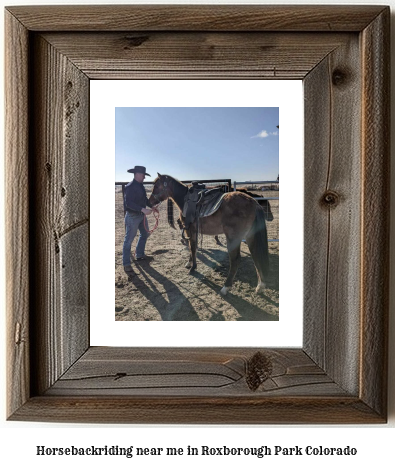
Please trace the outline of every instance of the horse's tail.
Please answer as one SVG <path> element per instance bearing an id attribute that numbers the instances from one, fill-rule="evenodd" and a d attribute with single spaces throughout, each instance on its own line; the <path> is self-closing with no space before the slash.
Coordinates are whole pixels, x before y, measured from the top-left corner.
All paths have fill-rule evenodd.
<path id="1" fill-rule="evenodd" d="M 247 242 L 255 265 L 262 282 L 264 282 L 268 277 L 270 269 L 269 262 L 269 253 L 267 232 L 264 211 L 261 206 L 257 205 L 254 222 L 247 236 Z"/>
<path id="2" fill-rule="evenodd" d="M 174 229 L 175 229 L 174 222 L 173 202 L 173 201 L 169 198 L 167 200 L 167 216 L 169 225 Z"/>

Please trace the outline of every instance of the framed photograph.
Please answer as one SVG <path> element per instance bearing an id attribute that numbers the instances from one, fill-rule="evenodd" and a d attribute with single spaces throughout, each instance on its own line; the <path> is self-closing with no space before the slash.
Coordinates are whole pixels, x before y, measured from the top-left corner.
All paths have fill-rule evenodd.
<path id="1" fill-rule="evenodd" d="M 6 84 L 7 346 L 7 415 L 9 420 L 108 423 L 314 424 L 385 423 L 387 418 L 387 343 L 389 259 L 389 7 L 375 6 L 187 6 L 71 6 L 7 7 L 6 12 Z M 136 345 L 131 337 L 130 346 L 93 345 L 90 336 L 92 259 L 92 240 L 98 236 L 91 223 L 91 185 L 90 87 L 97 80 L 154 81 L 218 81 L 262 83 L 271 80 L 302 80 L 304 101 L 303 240 L 303 269 L 295 269 L 294 277 L 303 280 L 303 346 L 273 347 L 254 338 L 247 344 L 196 346 L 186 337 L 182 346 Z M 244 323 L 257 331 L 269 323 Z M 285 269 L 294 269 L 291 255 Z M 107 295 L 98 288 L 94 295 Z M 107 286 L 113 295 L 114 284 Z"/>
<path id="2" fill-rule="evenodd" d="M 303 301 L 303 287 L 302 276 L 296 279 L 294 273 L 303 271 L 303 89 L 301 80 L 96 80 L 90 84 L 90 129 L 91 189 L 90 230 L 106 240 L 106 245 L 91 243 L 91 253 L 101 253 L 91 257 L 90 345 L 147 346 L 241 346 L 264 343 L 267 347 L 302 347 Z M 192 273 L 185 267 L 189 257 L 189 249 L 177 222 L 178 212 L 174 203 L 170 211 L 166 200 L 159 205 L 158 224 L 153 213 L 146 216 L 150 228 L 154 228 L 146 244 L 146 253 L 152 259 L 133 263 L 131 273 L 125 273 L 123 266 L 123 245 L 125 235 L 123 189 L 134 176 L 127 172 L 132 162 L 144 162 L 148 174 L 143 183 L 149 196 L 156 173 L 172 175 L 191 187 L 191 181 L 198 181 L 206 186 L 208 197 L 220 198 L 234 187 L 252 195 L 267 214 L 266 219 L 270 269 L 263 295 L 256 293 L 257 279 L 254 263 L 246 243 L 241 243 L 241 258 L 232 289 L 225 295 L 221 294 L 229 268 L 227 244 L 224 234 L 217 237 L 199 233 L 196 270 Z M 114 282 L 114 251 L 102 248 L 115 245 L 115 295 L 99 296 L 95 292 L 106 292 Z M 251 328 L 248 321 L 266 321 L 265 329 Z M 279 215 L 281 211 L 281 255 L 279 259 Z M 283 188 L 279 199 L 279 171 Z M 292 258 L 293 270 L 287 269 L 287 262 Z M 138 238 L 137 234 L 132 247 L 134 253 Z M 279 283 L 287 288 L 279 292 Z M 281 322 L 279 322 L 279 304 L 281 304 Z M 113 192 L 115 166 L 115 199 Z M 196 325 L 200 320 L 210 324 Z"/>

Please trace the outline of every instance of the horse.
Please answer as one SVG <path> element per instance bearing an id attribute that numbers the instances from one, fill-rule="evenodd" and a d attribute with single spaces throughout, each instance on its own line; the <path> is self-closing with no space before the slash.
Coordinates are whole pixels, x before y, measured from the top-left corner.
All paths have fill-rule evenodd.
<path id="1" fill-rule="evenodd" d="M 256 200 L 260 206 L 264 209 L 266 221 L 273 221 L 273 215 L 270 204 L 269 200 L 263 199 Z M 172 200 L 170 197 L 167 201 L 167 212 L 169 225 L 174 229 L 175 229 L 174 223 L 173 206 Z M 237 188 L 236 191 L 242 192 L 254 198 L 255 199 L 261 197 L 259 194 L 253 193 L 249 191 L 245 188 Z M 220 188 L 224 192 L 228 192 L 229 187 L 225 185 L 218 186 L 214 186 L 213 188 Z M 181 231 L 183 228 L 181 217 L 176 220 L 178 225 Z M 216 234 L 214 237 L 216 244 L 222 246 L 222 244 Z M 181 239 L 181 243 L 185 245 L 186 241 L 183 239 Z M 233 191 L 233 187 L 231 186 L 229 191 Z"/>
<path id="2" fill-rule="evenodd" d="M 214 235 L 225 234 L 230 262 L 230 266 L 227 278 L 220 292 L 224 296 L 230 291 L 241 259 L 240 248 L 242 240 L 246 239 L 256 269 L 258 280 L 256 292 L 261 293 L 265 288 L 265 282 L 269 275 L 269 255 L 266 226 L 264 210 L 253 198 L 241 192 L 236 191 L 226 193 L 219 208 L 213 214 L 195 221 L 188 227 L 187 232 L 190 251 L 190 257 L 185 266 L 190 268 L 190 275 L 197 269 L 196 257 L 198 226 L 201 233 L 207 235 Z M 152 192 L 149 199 L 149 205 L 155 206 L 170 197 L 182 212 L 185 197 L 188 191 L 188 187 L 177 179 L 167 175 L 162 175 L 158 173 L 158 177 L 154 180 Z"/>

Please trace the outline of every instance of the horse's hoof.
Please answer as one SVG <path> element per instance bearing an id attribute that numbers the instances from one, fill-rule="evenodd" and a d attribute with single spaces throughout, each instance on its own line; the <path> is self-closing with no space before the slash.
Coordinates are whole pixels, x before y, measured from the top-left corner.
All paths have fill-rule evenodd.
<path id="1" fill-rule="evenodd" d="M 256 293 L 263 293 L 265 289 L 265 287 L 266 287 L 264 283 L 260 282 L 262 283 L 259 283 L 256 289 Z"/>
<path id="2" fill-rule="evenodd" d="M 228 294 L 227 293 L 230 291 L 230 287 L 228 287 L 224 286 L 220 291 L 220 294 L 224 296 Z"/>
<path id="3" fill-rule="evenodd" d="M 192 267 L 189 271 L 189 273 L 190 275 L 194 273 L 196 268 Z"/>

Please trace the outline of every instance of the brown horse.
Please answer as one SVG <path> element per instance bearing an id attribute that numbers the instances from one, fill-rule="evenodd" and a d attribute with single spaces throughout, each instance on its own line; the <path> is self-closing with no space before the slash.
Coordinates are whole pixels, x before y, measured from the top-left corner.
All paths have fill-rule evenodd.
<path id="1" fill-rule="evenodd" d="M 227 242 L 227 248 L 230 260 L 230 269 L 224 286 L 220 291 L 222 295 L 226 295 L 231 287 L 241 258 L 240 247 L 242 240 L 246 240 L 255 265 L 258 277 L 256 292 L 262 292 L 265 287 L 264 282 L 267 278 L 269 273 L 269 257 L 265 217 L 263 209 L 254 199 L 247 195 L 237 191 L 225 194 L 222 203 L 217 211 L 207 217 L 199 218 L 199 229 L 202 234 L 211 235 L 225 234 Z M 188 187 L 173 177 L 158 174 L 149 201 L 152 207 L 169 198 L 173 200 L 182 212 L 185 197 L 188 191 Z M 198 229 L 196 220 L 189 227 L 187 231 L 190 251 L 190 258 L 186 266 L 190 268 L 190 274 L 197 268 L 196 256 Z"/>
<path id="2" fill-rule="evenodd" d="M 236 190 L 248 195 L 255 199 L 258 203 L 264 209 L 265 217 L 266 221 L 270 222 L 274 219 L 269 200 L 265 199 L 256 199 L 261 197 L 259 194 L 253 193 L 249 191 L 245 188 L 237 188 Z M 174 224 L 173 203 L 171 197 L 167 201 L 167 212 L 169 225 L 174 229 L 176 229 Z M 228 186 L 223 185 L 221 186 L 215 186 L 212 188 L 218 188 L 225 192 L 233 191 L 233 186 L 228 187 Z M 183 227 L 182 221 L 180 216 L 176 221 L 181 231 Z M 216 234 L 214 237 L 216 244 L 222 246 L 222 244 Z M 185 245 L 188 243 L 182 237 L 181 243 Z"/>

